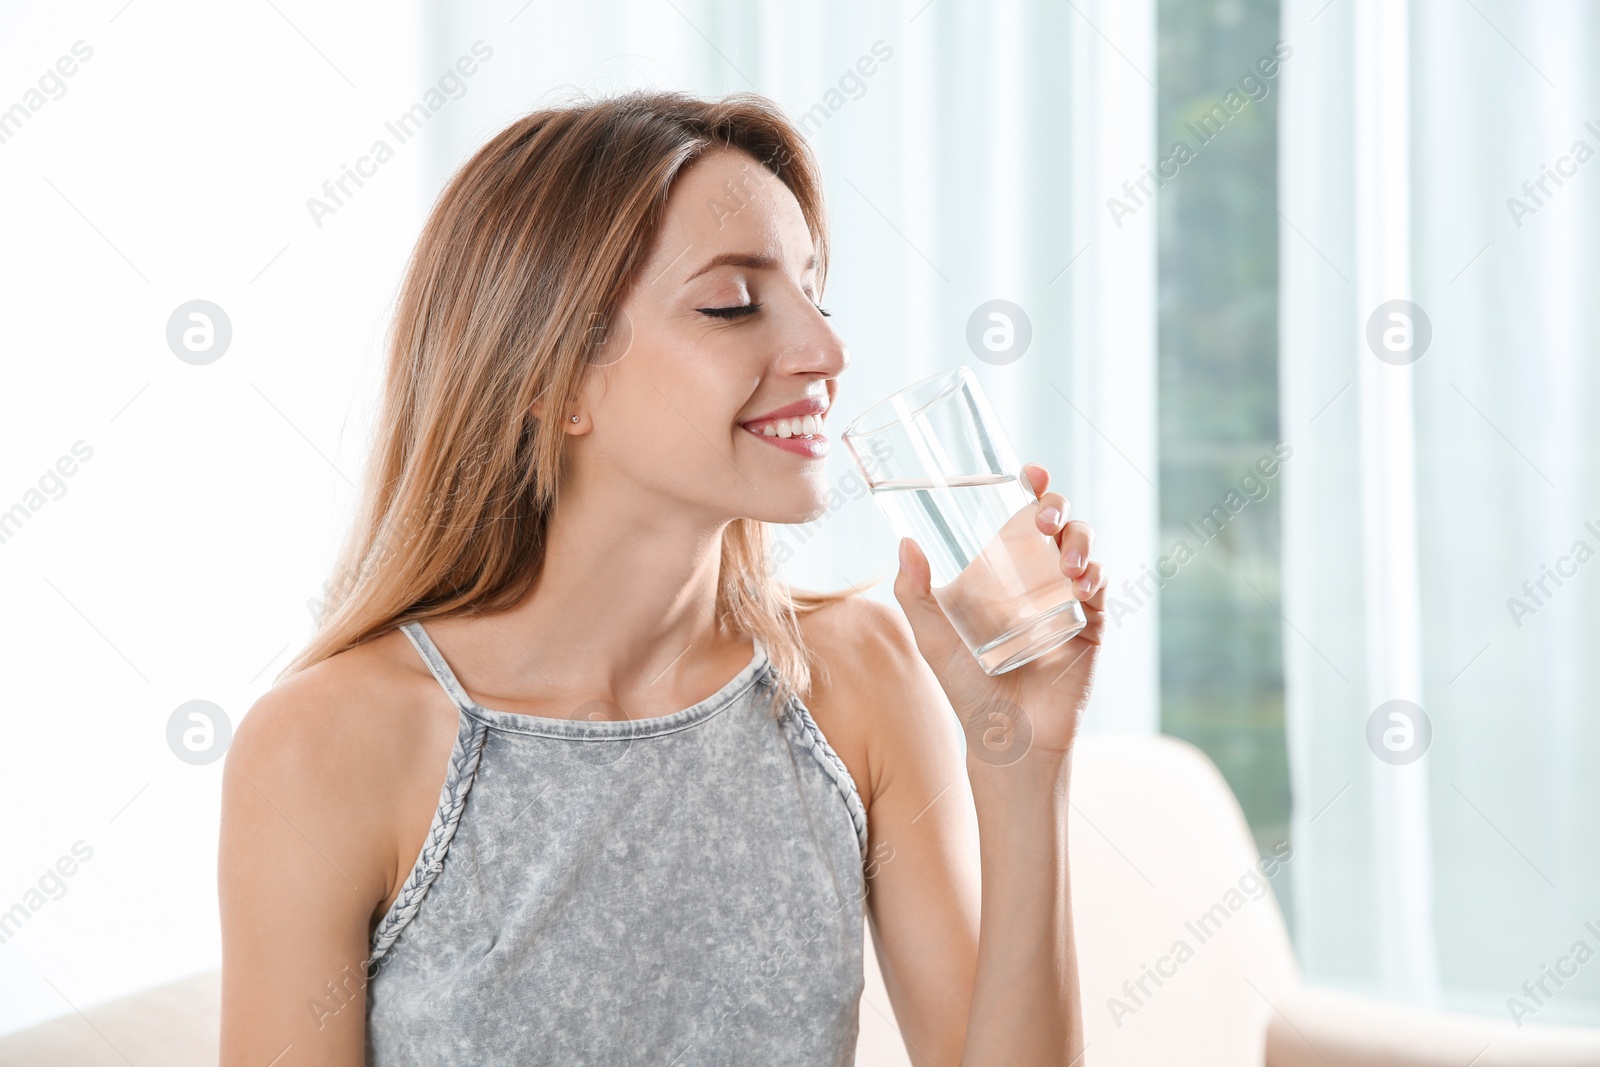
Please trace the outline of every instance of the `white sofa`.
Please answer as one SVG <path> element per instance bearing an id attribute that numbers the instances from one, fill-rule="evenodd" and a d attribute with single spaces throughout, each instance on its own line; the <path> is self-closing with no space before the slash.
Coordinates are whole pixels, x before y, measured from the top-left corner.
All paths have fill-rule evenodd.
<path id="1" fill-rule="evenodd" d="M 1519 1030 L 1508 1020 L 1425 1012 L 1302 984 L 1274 897 L 1256 891 L 1254 846 L 1236 801 L 1215 768 L 1197 749 L 1171 738 L 1091 735 L 1080 741 L 1072 781 L 1071 862 L 1087 1043 L 1085 1067 L 1597 1067 L 1600 1063 L 1600 1030 L 1528 1025 Z M 0 1067 L 198 1067 L 216 1064 L 219 1005 L 218 972 L 212 971 L 88 1009 L 0 1039 Z M 893 1015 L 866 938 L 868 965 L 857 1060 L 861 1067 L 899 1067 L 912 1063 L 893 1024 Z"/>

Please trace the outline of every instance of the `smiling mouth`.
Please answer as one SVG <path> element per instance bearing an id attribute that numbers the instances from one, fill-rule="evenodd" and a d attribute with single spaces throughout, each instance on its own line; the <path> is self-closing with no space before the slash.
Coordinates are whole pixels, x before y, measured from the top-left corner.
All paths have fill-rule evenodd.
<path id="1" fill-rule="evenodd" d="M 831 442 L 821 431 L 823 415 L 805 415 L 780 418 L 755 420 L 740 424 L 741 428 L 768 444 L 788 452 L 812 458 L 820 458 L 828 454 Z"/>
<path id="2" fill-rule="evenodd" d="M 749 431 L 763 436 L 784 438 L 820 435 L 823 418 L 817 414 L 771 419 L 754 420 L 740 425 Z"/>

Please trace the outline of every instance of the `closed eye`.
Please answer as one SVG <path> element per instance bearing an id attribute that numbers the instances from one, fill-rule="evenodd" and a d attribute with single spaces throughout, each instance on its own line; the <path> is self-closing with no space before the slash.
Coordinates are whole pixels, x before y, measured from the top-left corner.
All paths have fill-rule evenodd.
<path id="1" fill-rule="evenodd" d="M 729 319 L 746 317 L 754 313 L 763 306 L 759 303 L 753 303 L 748 305 L 702 308 L 696 310 L 709 316 L 720 318 Z M 814 305 L 822 317 L 831 317 L 831 312 L 819 305 Z"/>
<path id="2" fill-rule="evenodd" d="M 754 313 L 762 306 L 759 302 L 745 305 L 701 308 L 695 310 L 712 317 L 730 319 L 745 317 Z"/>

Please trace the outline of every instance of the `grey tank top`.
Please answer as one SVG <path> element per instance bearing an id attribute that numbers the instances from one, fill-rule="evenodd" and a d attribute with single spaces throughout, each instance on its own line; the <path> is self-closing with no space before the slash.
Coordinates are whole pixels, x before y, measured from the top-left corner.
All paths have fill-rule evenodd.
<path id="1" fill-rule="evenodd" d="M 767 651 L 757 638 L 750 663 L 711 697 L 668 716 L 629 720 L 556 719 L 485 709 L 469 697 L 419 622 L 402 627 L 460 712 L 458 730 L 429 834 L 398 897 L 373 932 L 367 969 L 367 1058 L 372 1067 L 411 1065 L 847 1065 L 853 1063 L 863 978 L 863 913 L 866 816 L 853 780 L 800 700 L 789 697 L 776 718 L 769 709 L 774 678 Z"/>

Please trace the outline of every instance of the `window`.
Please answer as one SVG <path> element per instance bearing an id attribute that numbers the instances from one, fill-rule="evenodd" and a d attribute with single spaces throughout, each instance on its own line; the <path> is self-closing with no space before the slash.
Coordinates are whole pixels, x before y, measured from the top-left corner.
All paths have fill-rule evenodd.
<path id="1" fill-rule="evenodd" d="M 1284 717 L 1283 622 L 1277 611 L 1280 571 L 1278 344 L 1277 100 L 1278 4 L 1273 0 L 1162 0 L 1157 9 L 1156 171 L 1150 182 L 1158 211 L 1158 405 L 1160 550 L 1163 555 L 1160 625 L 1161 729 L 1198 745 L 1218 765 L 1239 800 L 1262 853 L 1289 835 L 1290 793 Z M 1273 880 L 1286 916 L 1293 904 L 1284 879 L 1292 876 L 1292 864 Z"/>

